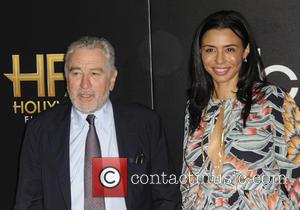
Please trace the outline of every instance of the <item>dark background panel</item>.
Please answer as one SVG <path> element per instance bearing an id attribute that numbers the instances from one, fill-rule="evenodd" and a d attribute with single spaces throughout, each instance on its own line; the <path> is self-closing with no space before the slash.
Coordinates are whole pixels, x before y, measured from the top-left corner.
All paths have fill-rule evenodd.
<path id="1" fill-rule="evenodd" d="M 299 57 L 300 53 L 300 32 L 299 28 L 300 22 L 300 3 L 296 0 L 287 1 L 273 0 L 266 0 L 262 1 L 258 0 L 247 1 L 231 0 L 209 0 L 211 1 L 197 0 L 184 1 L 176 0 L 163 0 L 165 1 L 153 0 L 151 6 L 151 15 L 153 43 L 152 47 L 153 51 L 154 82 L 155 92 L 155 108 L 161 115 L 168 134 L 170 147 L 174 160 L 178 175 L 181 171 L 184 116 L 185 104 L 187 95 L 187 91 L 190 85 L 190 53 L 193 37 L 196 29 L 202 20 L 208 15 L 219 10 L 236 10 L 244 14 L 250 23 L 257 40 L 265 66 L 268 67 L 272 65 L 282 65 L 292 70 L 298 79 L 291 81 L 286 74 L 278 72 L 271 73 L 268 77 L 269 81 L 283 87 L 288 91 L 293 87 L 299 88 L 300 84 L 299 80 L 300 76 L 300 61 Z M 300 89 L 295 98 L 298 104 L 300 103 Z"/>
<path id="2" fill-rule="evenodd" d="M 14 197 L 17 177 L 19 151 L 25 125 L 23 113 L 14 114 L 13 107 L 14 100 L 18 103 L 32 101 L 36 103 L 46 101 L 63 100 L 65 91 L 63 81 L 56 81 L 56 97 L 47 97 L 47 87 L 45 97 L 37 97 L 37 82 L 21 82 L 22 96 L 14 99 L 13 92 L 13 83 L 3 75 L 7 73 L 12 73 L 12 54 L 20 54 L 21 73 L 31 73 L 36 72 L 36 54 L 44 54 L 44 60 L 45 82 L 47 69 L 46 54 L 59 54 L 65 52 L 67 45 L 85 35 L 93 35 L 107 38 L 113 45 L 116 51 L 116 65 L 119 71 L 116 87 L 112 95 L 126 101 L 139 102 L 151 108 L 150 85 L 150 75 L 145 64 L 149 65 L 149 45 L 144 43 L 148 36 L 148 14 L 147 1 L 135 0 L 122 1 L 118 0 L 102 1 L 89 0 L 85 1 L 44 1 L 30 0 L 17 2 L 9 1 L 1 6 L 0 13 L 1 25 L 0 78 L 1 109 L 0 114 L 2 119 L 1 138 L 3 144 L 0 149 L 0 156 L 2 168 L 1 185 L 2 198 L 1 209 L 11 209 Z M 57 63 L 54 68 L 58 72 L 63 72 L 63 63 Z M 143 62 L 138 58 L 142 52 Z"/>
<path id="3" fill-rule="evenodd" d="M 282 1 L 278 0 L 254 0 L 250 1 L 230 0 L 191 0 L 187 1 L 173 0 L 151 1 L 152 69 L 150 65 L 150 53 L 148 31 L 148 5 L 146 0 L 132 0 L 124 1 L 120 0 L 100 1 L 90 0 L 84 1 L 51 1 L 45 2 L 34 0 L 18 2 L 6 2 L 0 9 L 1 30 L 0 71 L 0 93 L 2 97 L 0 115 L 3 123 L 1 139 L 4 143 L 0 150 L 1 165 L 4 169 L 1 181 L 2 191 L 5 195 L 2 200 L 1 209 L 10 209 L 12 204 L 15 190 L 19 150 L 25 125 L 23 114 L 14 114 L 12 106 L 15 100 L 18 103 L 31 101 L 38 102 L 60 100 L 64 97 L 64 82 L 60 81 L 56 82 L 56 97 L 37 97 L 36 82 L 22 82 L 22 98 L 13 98 L 12 83 L 3 74 L 12 72 L 12 66 L 11 55 L 20 54 L 21 73 L 36 72 L 35 54 L 43 54 L 45 60 L 44 67 L 46 72 L 46 54 L 64 53 L 68 44 L 84 35 L 93 35 L 106 37 L 114 46 L 116 50 L 116 62 L 119 74 L 115 90 L 112 95 L 126 101 L 139 102 L 151 108 L 151 80 L 149 71 L 153 69 L 154 95 L 154 108 L 161 116 L 167 135 L 170 151 L 175 163 L 177 173 L 180 174 L 182 162 L 182 145 L 183 137 L 184 113 L 187 96 L 187 90 L 190 85 L 190 51 L 195 29 L 203 18 L 213 12 L 223 9 L 233 9 L 242 12 L 247 18 L 252 26 L 255 35 L 266 67 L 274 65 L 281 65 L 290 69 L 298 80 L 291 81 L 286 74 L 278 72 L 272 73 L 268 77 L 271 81 L 283 87 L 289 91 L 291 87 L 299 87 L 300 49 L 299 39 L 300 35 L 300 5 L 297 0 Z M 56 72 L 63 72 L 63 65 L 59 63 L 55 66 Z M 300 104 L 300 92 L 294 98 Z"/>

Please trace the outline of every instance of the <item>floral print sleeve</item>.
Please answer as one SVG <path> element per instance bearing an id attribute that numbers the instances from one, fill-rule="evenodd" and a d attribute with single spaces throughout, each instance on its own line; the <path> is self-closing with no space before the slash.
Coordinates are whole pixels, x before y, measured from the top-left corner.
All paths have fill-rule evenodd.
<path id="1" fill-rule="evenodd" d="M 285 136 L 285 140 L 287 144 L 287 159 L 296 165 L 292 169 L 290 175 L 289 173 L 287 179 L 285 183 L 285 186 L 289 193 L 289 196 L 293 204 L 299 208 L 300 208 L 300 177 L 299 179 L 300 173 L 300 117 L 300 113 L 299 108 L 293 99 L 287 94 L 284 101 L 283 109 L 284 108 L 283 116 Z"/>
<path id="2" fill-rule="evenodd" d="M 275 155 L 280 171 L 283 176 L 282 185 L 281 187 L 285 192 L 289 198 L 290 202 L 288 204 L 290 209 L 300 209 L 300 113 L 299 108 L 292 97 L 279 88 L 277 87 L 272 87 L 277 90 L 273 92 L 272 96 L 277 96 L 268 99 L 273 102 L 273 124 L 274 142 L 275 146 L 274 149 L 276 154 Z"/>

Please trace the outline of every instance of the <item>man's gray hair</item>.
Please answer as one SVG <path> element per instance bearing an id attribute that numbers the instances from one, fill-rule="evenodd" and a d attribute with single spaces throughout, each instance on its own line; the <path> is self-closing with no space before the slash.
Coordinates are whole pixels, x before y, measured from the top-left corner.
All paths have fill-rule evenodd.
<path id="1" fill-rule="evenodd" d="M 65 64 L 65 72 L 67 75 L 68 71 L 68 64 L 70 55 L 77 49 L 79 48 L 94 49 L 100 49 L 108 60 L 108 64 L 111 71 L 116 69 L 115 66 L 115 53 L 114 49 L 110 43 L 109 42 L 109 41 L 104 38 L 93 37 L 89 36 L 85 36 L 70 44 L 68 48 L 64 58 Z"/>

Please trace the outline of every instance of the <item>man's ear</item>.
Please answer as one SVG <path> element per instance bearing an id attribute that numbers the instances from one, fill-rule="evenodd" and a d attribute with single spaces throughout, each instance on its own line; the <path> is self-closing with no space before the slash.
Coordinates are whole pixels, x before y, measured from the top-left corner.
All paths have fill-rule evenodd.
<path id="1" fill-rule="evenodd" d="M 112 69 L 110 80 L 110 87 L 109 88 L 111 92 L 114 88 L 116 80 L 118 73 L 118 72 L 115 68 L 113 71 Z"/>

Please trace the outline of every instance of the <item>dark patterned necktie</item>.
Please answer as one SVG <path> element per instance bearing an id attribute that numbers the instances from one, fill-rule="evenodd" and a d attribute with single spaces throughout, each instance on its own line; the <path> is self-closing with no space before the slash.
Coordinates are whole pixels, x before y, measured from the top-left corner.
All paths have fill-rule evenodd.
<path id="1" fill-rule="evenodd" d="M 87 135 L 85 150 L 84 174 L 84 210 L 105 210 L 105 201 L 103 197 L 93 197 L 92 192 L 92 158 L 95 157 L 101 157 L 101 151 L 94 123 L 95 116 L 93 115 L 87 115 L 87 120 L 89 124 L 89 129 Z"/>

